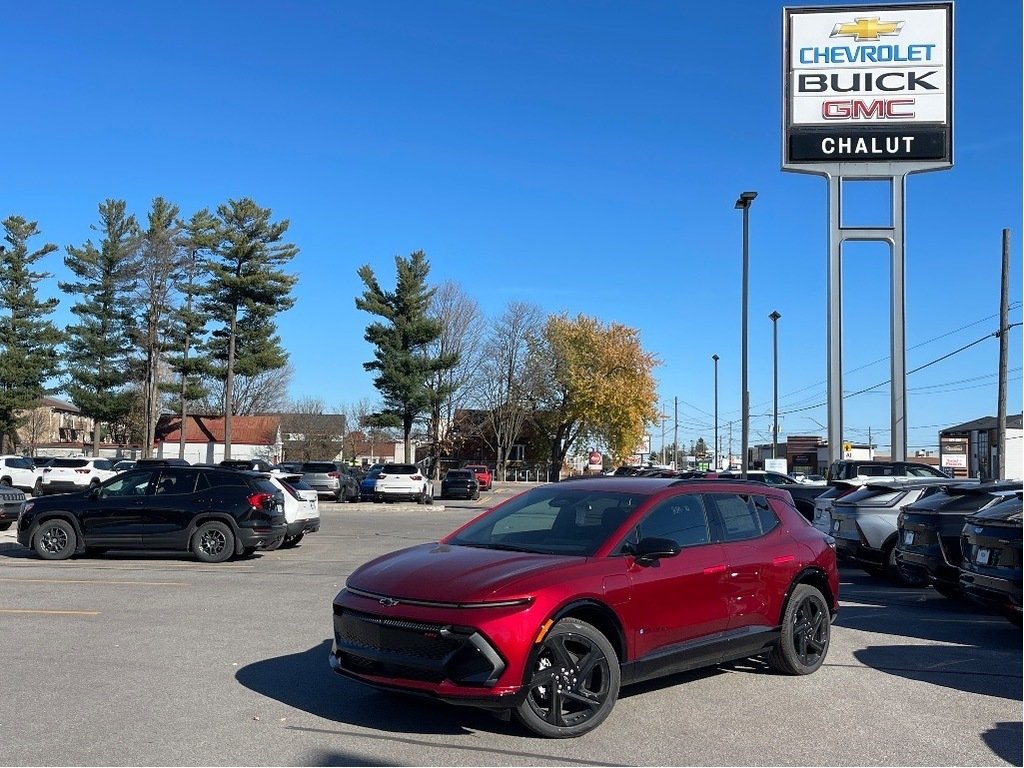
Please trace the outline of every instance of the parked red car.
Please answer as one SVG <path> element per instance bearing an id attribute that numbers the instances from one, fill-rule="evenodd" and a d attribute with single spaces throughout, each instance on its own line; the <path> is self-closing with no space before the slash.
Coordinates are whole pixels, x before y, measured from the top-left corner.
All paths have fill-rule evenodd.
<path id="1" fill-rule="evenodd" d="M 418 545 L 376 559 L 356 569 L 334 600 L 331 666 L 340 674 L 373 686 L 513 713 L 531 730 L 546 737 L 574 737 L 596 728 L 611 712 L 622 685 L 734 659 L 763 655 L 772 668 L 785 674 L 806 675 L 820 668 L 828 650 L 831 623 L 837 613 L 839 584 L 833 540 L 797 513 L 786 491 L 747 481 L 624 477 L 600 477 L 543 485 L 509 499 L 435 543 Z"/>
<path id="2" fill-rule="evenodd" d="M 481 490 L 484 491 L 490 490 L 492 486 L 493 478 L 491 471 L 486 465 L 472 464 L 474 465 L 467 465 L 463 468 L 473 471 L 478 481 Z"/>

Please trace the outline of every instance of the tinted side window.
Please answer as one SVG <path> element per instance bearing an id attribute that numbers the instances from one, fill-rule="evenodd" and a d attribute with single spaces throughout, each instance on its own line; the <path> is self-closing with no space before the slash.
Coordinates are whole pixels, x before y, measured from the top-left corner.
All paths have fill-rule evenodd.
<path id="1" fill-rule="evenodd" d="M 735 494 L 717 493 L 709 495 L 715 504 L 719 521 L 722 529 L 722 537 L 724 541 L 733 541 L 749 539 L 761 535 L 761 527 L 759 517 L 753 501 L 754 496 L 743 494 Z"/>
<path id="2" fill-rule="evenodd" d="M 95 469 L 102 470 L 112 470 L 112 465 L 110 461 L 105 459 L 97 459 L 94 463 Z"/>
<path id="3" fill-rule="evenodd" d="M 206 473 L 206 477 L 212 487 L 222 487 L 226 486 L 239 487 L 247 487 L 246 478 L 240 474 L 232 472 L 212 472 Z"/>
<path id="4" fill-rule="evenodd" d="M 186 471 L 164 472 L 157 484 L 155 493 L 159 494 L 178 495 L 183 495 L 195 493 L 199 470 L 184 470 Z"/>
<path id="5" fill-rule="evenodd" d="M 670 539 L 683 547 L 707 543 L 710 540 L 705 509 L 701 495 L 694 494 L 671 498 L 657 505 L 640 523 L 638 538 L 657 537 Z"/>
<path id="6" fill-rule="evenodd" d="M 763 496 L 753 496 L 755 510 L 762 533 L 767 533 L 775 528 L 779 521 L 775 513 L 771 508 L 767 498 Z"/>
<path id="7" fill-rule="evenodd" d="M 132 470 L 119 475 L 104 485 L 101 491 L 101 498 L 145 495 L 150 484 L 153 474 L 152 470 Z"/>

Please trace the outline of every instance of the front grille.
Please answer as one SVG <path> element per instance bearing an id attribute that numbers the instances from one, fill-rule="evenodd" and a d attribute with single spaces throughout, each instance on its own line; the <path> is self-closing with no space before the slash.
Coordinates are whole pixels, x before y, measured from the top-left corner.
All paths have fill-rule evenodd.
<path id="1" fill-rule="evenodd" d="M 336 605 L 334 619 L 336 657 L 342 670 L 357 674 L 400 680 L 412 680 L 437 683 L 447 679 L 466 685 L 492 685 L 505 666 L 500 658 L 478 633 L 464 630 L 455 630 L 446 625 L 416 622 L 344 610 Z"/>
<path id="2" fill-rule="evenodd" d="M 444 627 L 440 625 L 416 623 L 344 612 L 337 626 L 339 644 L 354 647 L 441 661 L 458 647 L 459 643 L 452 639 L 445 639 L 440 635 Z"/>

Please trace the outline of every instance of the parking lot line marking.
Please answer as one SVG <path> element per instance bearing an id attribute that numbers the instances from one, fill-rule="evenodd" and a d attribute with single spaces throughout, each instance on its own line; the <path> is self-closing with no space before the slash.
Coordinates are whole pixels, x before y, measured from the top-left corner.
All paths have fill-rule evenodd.
<path id="1" fill-rule="evenodd" d="M 95 616 L 99 615 L 100 611 L 53 610 L 31 609 L 0 609 L 0 614 L 31 614 L 54 615 L 89 616 Z"/>
<path id="2" fill-rule="evenodd" d="M 49 584 L 91 584 L 124 585 L 167 586 L 190 586 L 190 582 L 126 581 L 98 580 L 87 579 L 75 580 L 45 579 L 11 578 L 0 578 L 0 582 L 38 583 Z"/>

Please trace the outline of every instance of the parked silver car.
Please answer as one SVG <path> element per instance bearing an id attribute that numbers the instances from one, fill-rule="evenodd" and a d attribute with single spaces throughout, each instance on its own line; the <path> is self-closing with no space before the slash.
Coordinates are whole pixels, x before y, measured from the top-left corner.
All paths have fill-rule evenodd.
<path id="1" fill-rule="evenodd" d="M 896 547 L 898 536 L 898 518 L 902 507 L 939 492 L 956 481 L 949 478 L 892 478 L 866 482 L 862 487 L 836 500 L 831 508 L 831 535 L 835 538 L 837 554 L 841 559 L 858 564 L 871 574 L 887 575 L 906 585 L 919 585 L 925 582 L 919 575 L 901 570 L 896 560 Z"/>
<path id="2" fill-rule="evenodd" d="M 357 480 L 346 471 L 333 462 L 320 461 L 304 462 L 301 468 L 302 480 L 317 492 L 321 498 L 326 497 L 336 501 L 357 501 L 359 497 L 359 485 Z"/>

